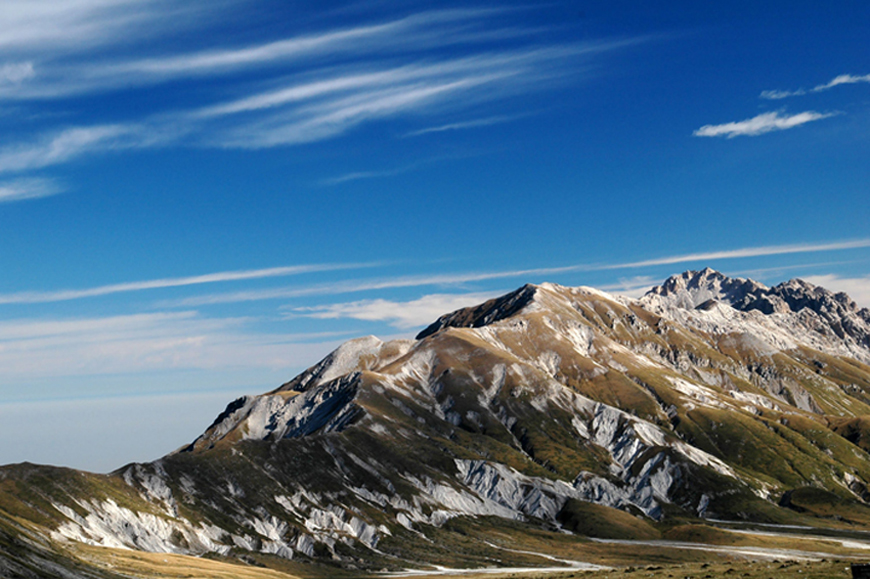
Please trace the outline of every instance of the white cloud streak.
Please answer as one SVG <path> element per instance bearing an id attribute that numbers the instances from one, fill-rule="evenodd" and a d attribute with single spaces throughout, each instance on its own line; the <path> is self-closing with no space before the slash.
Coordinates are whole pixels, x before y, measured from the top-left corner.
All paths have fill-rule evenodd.
<path id="1" fill-rule="evenodd" d="M 289 119 L 280 114 L 252 124 L 244 123 L 241 128 L 219 135 L 213 144 L 230 148 L 242 148 L 255 149 L 320 141 L 339 135 L 367 121 L 394 117 L 412 110 L 420 110 L 480 86 L 497 80 L 501 75 L 487 75 L 479 77 L 384 89 L 362 93 L 328 102 L 321 102 L 291 113 Z"/>
<path id="2" fill-rule="evenodd" d="M 730 250 L 678 255 L 640 261 L 615 264 L 578 264 L 561 267 L 522 269 L 504 271 L 460 273 L 401 277 L 381 279 L 353 280 L 301 287 L 287 287 L 206 295 L 161 302 L 162 307 L 193 307 L 241 302 L 296 298 L 318 295 L 337 295 L 378 290 L 431 286 L 450 286 L 499 279 L 528 278 L 584 271 L 600 271 L 643 268 L 684 263 L 706 264 L 712 261 L 793 254 L 848 250 L 870 247 L 870 239 L 813 244 L 799 244 L 753 247 Z"/>
<path id="3" fill-rule="evenodd" d="M 64 192 L 64 188 L 55 181 L 50 179 L 40 178 L 23 178 L 4 182 L 0 181 L 0 203 L 7 203 L 53 196 Z"/>
<path id="4" fill-rule="evenodd" d="M 516 73 L 536 64 L 550 62 L 597 49 L 592 47 L 564 47 L 559 48 L 522 50 L 449 59 L 431 63 L 423 62 L 359 72 L 359 65 L 344 73 L 327 72 L 312 80 L 293 84 L 274 90 L 256 94 L 234 101 L 201 109 L 195 115 L 201 117 L 214 117 L 275 108 L 285 105 L 308 101 L 321 97 L 337 94 L 343 97 L 353 96 L 355 91 L 370 90 L 377 93 L 386 89 L 407 87 L 416 88 L 434 83 L 461 80 L 499 73 Z"/>
<path id="5" fill-rule="evenodd" d="M 114 89 L 133 90 L 176 79 L 188 86 L 202 76 L 220 76 L 228 89 L 222 93 L 240 95 L 222 102 L 191 104 L 188 109 L 150 110 L 129 122 L 73 126 L 47 132 L 28 142 L 10 143 L 0 149 L 0 172 L 21 172 L 74 161 L 86 155 L 144 147 L 191 146 L 253 149 L 301 144 L 334 138 L 365 123 L 430 112 L 452 113 L 514 95 L 545 89 L 579 71 L 577 61 L 644 41 L 639 39 L 566 45 L 529 44 L 524 37 L 530 29 L 501 28 L 491 17 L 499 10 L 442 10 L 419 13 L 397 20 L 324 31 L 237 48 L 218 48 L 157 57 L 98 62 L 68 58 L 20 58 L 0 65 L 0 98 L 28 101 L 63 98 L 82 93 L 105 93 Z M 83 9 L 114 14 L 133 0 L 80 0 Z M 511 117 L 496 117 L 423 129 L 419 134 L 506 122 Z M 70 16 L 67 4 L 59 0 L 44 0 L 49 12 Z M 441 51 L 451 45 L 453 58 L 432 59 L 432 50 Z M 161 2 L 150 0 L 140 5 L 158 13 Z M 27 12 L 25 3 L 14 0 L 17 11 Z"/>
<path id="6" fill-rule="evenodd" d="M 756 136 L 774 131 L 785 130 L 799 126 L 806 123 L 831 117 L 839 113 L 821 113 L 813 111 L 805 111 L 794 115 L 780 116 L 779 112 L 772 112 L 764 113 L 752 118 L 737 122 L 732 122 L 716 125 L 706 125 L 694 131 L 693 135 L 699 137 L 720 137 L 733 138 L 739 136 Z"/>
<path id="7" fill-rule="evenodd" d="M 857 240 L 812 244 L 797 244 L 753 247 L 730 250 L 679 255 L 601 267 L 600 269 L 636 268 L 692 262 L 705 262 L 714 260 L 731 259 L 805 253 L 810 253 L 858 249 L 870 247 L 870 239 L 861 239 Z"/>
<path id="8" fill-rule="evenodd" d="M 463 294 L 429 294 L 415 300 L 401 302 L 381 299 L 365 300 L 311 307 L 293 308 L 290 311 L 297 315 L 319 319 L 351 319 L 386 322 L 395 327 L 404 330 L 427 325 L 445 313 L 478 304 L 499 295 L 504 292 L 479 292 Z"/>
<path id="9" fill-rule="evenodd" d="M 427 159 L 423 159 L 413 163 L 388 169 L 352 172 L 320 180 L 319 183 L 322 186 L 333 186 L 360 180 L 383 178 L 397 176 L 417 170 L 427 165 L 459 158 L 467 158 L 469 155 L 443 155 L 431 157 Z"/>
<path id="10" fill-rule="evenodd" d="M 655 279 L 650 276 L 637 276 L 627 279 L 620 279 L 619 283 L 601 286 L 599 289 L 612 293 L 633 298 L 638 298 L 644 295 L 651 288 L 662 281 L 659 279 Z"/>
<path id="11" fill-rule="evenodd" d="M 438 66 L 405 67 L 368 74 L 338 77 L 299 84 L 283 89 L 193 111 L 159 115 L 136 124 L 118 124 L 73 127 L 46 134 L 30 142 L 8 145 L 0 149 L 0 173 L 19 172 L 43 168 L 72 161 L 83 156 L 121 150 L 177 145 L 184 141 L 212 147 L 231 148 L 261 148 L 307 143 L 335 137 L 366 121 L 391 117 L 436 104 L 455 101 L 458 96 L 484 84 L 496 84 L 517 73 L 513 71 L 482 73 L 483 68 L 460 75 L 466 64 L 452 62 Z M 221 121 L 225 116 L 240 120 Z"/>
<path id="12" fill-rule="evenodd" d="M 766 90 L 761 93 L 759 97 L 770 100 L 777 100 L 814 93 L 823 92 L 842 85 L 864 83 L 870 83 L 870 74 L 862 75 L 842 74 L 828 82 L 817 86 L 809 90 L 799 89 L 791 91 L 785 90 Z"/>
<path id="13" fill-rule="evenodd" d="M 483 127 L 506 123 L 520 118 L 519 114 L 509 116 L 497 116 L 446 124 L 422 129 L 408 133 L 406 136 L 411 137 L 443 132 Z"/>
<path id="14" fill-rule="evenodd" d="M 327 139 L 346 132 L 362 123 L 436 110 L 453 112 L 477 104 L 505 98 L 510 95 L 544 89 L 564 75 L 570 59 L 610 49 L 617 45 L 594 45 L 553 47 L 508 51 L 423 63 L 415 63 L 363 72 L 331 73 L 327 76 L 203 108 L 190 114 L 192 119 L 208 119 L 216 123 L 221 119 L 226 128 L 213 129 L 209 145 L 238 148 L 258 148 L 305 143 Z"/>
<path id="15" fill-rule="evenodd" d="M 861 262 L 862 260 L 845 260 L 841 261 L 828 261 L 811 263 L 795 264 L 763 268 L 746 269 L 728 272 L 728 275 L 732 276 L 748 277 L 760 281 L 772 277 L 782 277 L 783 272 L 795 270 L 807 270 L 817 268 L 829 268 L 833 266 L 849 265 Z"/>
<path id="16" fill-rule="evenodd" d="M 143 24 L 169 18 L 175 12 L 165 0 L 3 0 L 0 22 L 0 50 L 4 53 L 42 53 L 55 50 L 80 51 L 99 45 L 114 43 L 140 35 L 149 28 Z"/>
<path id="17" fill-rule="evenodd" d="M 18 85 L 24 81 L 35 76 L 34 66 L 32 62 L 22 62 L 18 63 L 6 63 L 0 67 L 0 90 L 5 85 Z"/>
<path id="18" fill-rule="evenodd" d="M 143 135 L 137 127 L 121 125 L 101 125 L 99 126 L 69 128 L 43 137 L 31 143 L 21 143 L 0 148 L 0 173 L 24 171 L 46 167 L 69 161 L 89 153 L 142 146 L 154 142 L 152 138 Z"/>
<path id="19" fill-rule="evenodd" d="M 236 49 L 212 50 L 168 57 L 137 60 L 107 66 L 93 71 L 92 76 L 114 77 L 118 75 L 146 75 L 142 82 L 147 82 L 147 76 L 174 76 L 196 74 L 207 74 L 247 66 L 287 60 L 318 54 L 351 50 L 354 46 L 366 50 L 371 39 L 386 36 L 406 28 L 407 20 L 377 25 L 365 26 L 315 35 L 287 39 Z"/>
<path id="20" fill-rule="evenodd" d="M 186 31 L 200 28 L 241 0 L 190 0 L 186 3 L 169 0 L 3 0 L 0 13 L 0 99 L 24 100 L 61 97 L 108 88 L 142 84 L 137 79 L 116 75 L 115 80 L 92 78 L 88 63 L 104 54 L 124 55 L 135 51 L 141 41 L 152 42 Z"/>
<path id="21" fill-rule="evenodd" d="M 779 100 L 796 96 L 800 96 L 806 94 L 806 91 L 802 89 L 792 91 L 776 90 L 765 90 L 760 94 L 760 98 L 771 100 Z"/>
<path id="22" fill-rule="evenodd" d="M 349 173 L 334 177 L 321 180 L 320 184 L 324 186 L 334 186 L 350 182 L 362 180 L 390 177 L 399 175 L 413 171 L 422 165 L 420 162 L 402 167 L 387 170 L 375 171 L 362 171 Z"/>
<path id="23" fill-rule="evenodd" d="M 65 163 L 86 155 L 127 149 L 170 146 L 184 144 L 210 147 L 255 149 L 308 143 L 336 137 L 364 123 L 430 110 L 455 110 L 525 91 L 542 89 L 548 78 L 560 75 L 555 71 L 568 58 L 605 49 L 597 45 L 526 50 L 446 60 L 437 63 L 413 64 L 366 72 L 330 73 L 325 76 L 237 99 L 188 111 L 156 114 L 137 123 L 72 127 L 46 134 L 30 142 L 8 145 L 0 149 L 0 172 L 21 172 Z"/>
<path id="24" fill-rule="evenodd" d="M 187 277 L 167 278 L 107 285 L 90 288 L 52 291 L 37 291 L 0 294 L 0 304 L 49 303 L 138 291 L 189 286 L 214 283 L 290 276 L 310 273 L 374 267 L 377 263 L 361 263 L 359 264 L 318 264 L 269 268 L 253 270 L 228 271 Z"/>
<path id="25" fill-rule="evenodd" d="M 483 20 L 498 10 L 457 9 L 453 10 L 433 10 L 390 21 L 282 39 L 257 45 L 236 48 L 209 50 L 160 58 L 134 60 L 104 67 L 103 74 L 108 78 L 122 74 L 145 75 L 181 75 L 217 73 L 243 67 L 296 60 L 313 56 L 351 54 L 359 56 L 367 53 L 396 50 L 406 52 L 427 47 L 434 43 L 442 46 L 462 42 L 473 42 L 482 40 L 479 35 L 471 33 L 461 34 L 471 28 L 478 30 Z M 512 36 L 522 36 L 521 31 Z"/>
<path id="26" fill-rule="evenodd" d="M 474 272 L 470 273 L 410 276 L 381 279 L 353 280 L 302 287 L 288 287 L 207 295 L 161 302 L 162 307 L 190 307 L 242 302 L 344 294 L 380 290 L 430 286 L 454 286 L 463 284 L 496 279 L 523 278 L 538 275 L 552 275 L 573 271 L 594 269 L 587 266 L 569 266 L 567 267 L 527 269 L 495 272 Z"/>
<path id="27" fill-rule="evenodd" d="M 185 369 L 279 368 L 296 367 L 311 363 L 315 356 L 325 354 L 336 342 L 331 340 L 324 346 L 323 335 L 292 335 L 260 333 L 245 328 L 251 321 L 243 318 L 205 318 L 194 312 L 175 312 L 91 318 L 38 320 L 31 319 L 0 321 L 0 365 L 5 379 L 135 373 Z"/>
<path id="28" fill-rule="evenodd" d="M 326 186 L 333 186 L 354 181 L 379 178 L 396 176 L 413 170 L 420 165 L 415 164 L 409 166 L 390 170 L 376 171 L 362 171 L 349 173 L 335 177 L 324 179 L 319 184 Z"/>
<path id="29" fill-rule="evenodd" d="M 812 89 L 812 92 L 819 92 L 827 90 L 840 85 L 863 83 L 870 83 L 870 74 L 864 75 L 858 75 L 844 74 L 836 77 L 827 83 L 817 86 Z"/>
<path id="30" fill-rule="evenodd" d="M 37 75 L 29 74 L 34 82 L 0 90 L 0 96 L 15 99 L 52 99 L 78 94 L 146 86 L 181 79 L 231 74 L 240 70 L 249 74 L 253 68 L 282 67 L 312 59 L 355 60 L 365 56 L 407 54 L 435 46 L 443 47 L 454 44 L 478 44 L 494 39 L 483 28 L 487 18 L 499 10 L 467 10 L 455 9 L 423 12 L 395 20 L 284 38 L 254 45 L 225 48 L 221 47 L 164 56 L 81 63 L 63 61 L 40 63 Z M 528 31 L 501 29 L 498 39 L 521 38 Z"/>
<path id="31" fill-rule="evenodd" d="M 619 264 L 579 264 L 560 267 L 522 269 L 502 271 L 410 276 L 381 279 L 353 280 L 299 287 L 287 287 L 206 295 L 163 302 L 162 307 L 188 307 L 323 295 L 336 295 L 377 290 L 432 286 L 450 286 L 491 280 L 553 275 L 582 271 L 597 271 L 640 268 L 693 262 L 702 263 L 717 260 L 858 249 L 870 247 L 870 239 L 826 243 L 752 247 L 722 251 L 686 254 Z M 309 273 L 378 267 L 379 262 L 348 264 L 318 264 L 220 272 L 194 276 L 158 279 L 107 285 L 90 288 L 49 291 L 34 291 L 0 294 L 0 304 L 48 303 L 103 296 L 127 292 L 299 275 Z"/>

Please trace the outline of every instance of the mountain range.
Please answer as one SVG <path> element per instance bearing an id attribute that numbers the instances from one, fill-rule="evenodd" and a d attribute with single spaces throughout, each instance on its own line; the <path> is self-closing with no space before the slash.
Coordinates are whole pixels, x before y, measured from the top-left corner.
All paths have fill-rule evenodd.
<path id="1" fill-rule="evenodd" d="M 0 467 L 0 577 L 89 577 L 156 576 L 160 561 L 192 561 L 254 573 L 349 576 L 411 569 L 612 565 L 707 556 L 726 545 L 733 553 L 765 542 L 764 529 L 831 537 L 831 544 L 793 538 L 793 549 L 847 556 L 870 526 L 870 313 L 846 296 L 796 279 L 771 287 L 706 269 L 675 275 L 637 300 L 585 287 L 526 285 L 502 297 L 440 317 L 413 339 L 384 342 L 372 336 L 351 340 L 273 392 L 235 399 L 197 439 L 154 462 L 128 465 L 106 475 L 24 463 Z"/>

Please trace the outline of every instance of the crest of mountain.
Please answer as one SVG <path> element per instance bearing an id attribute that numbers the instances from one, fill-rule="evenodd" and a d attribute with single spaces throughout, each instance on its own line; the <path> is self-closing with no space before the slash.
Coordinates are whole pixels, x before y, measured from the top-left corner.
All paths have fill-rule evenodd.
<path id="1" fill-rule="evenodd" d="M 347 342 L 320 362 L 271 392 L 234 400 L 196 441 L 155 462 L 129 465 L 105 477 L 42 467 L 1 468 L 0 511 L 28 520 L 58 546 L 74 542 L 170 553 L 301 561 L 366 569 L 398 569 L 424 565 L 471 566 L 519 557 L 493 545 L 491 535 L 508 524 L 519 537 L 542 532 L 612 533 L 623 516 L 654 535 L 671 521 L 751 520 L 767 524 L 813 525 L 835 512 L 843 525 L 869 522 L 870 444 L 870 317 L 847 297 L 795 280 L 770 288 L 750 280 L 732 279 L 710 269 L 674 276 L 637 301 L 591 289 L 529 284 L 503 297 L 442 316 L 414 339 L 385 342 L 371 336 Z M 584 526 L 591 509 L 602 509 L 610 526 L 594 529 Z"/>
<path id="2" fill-rule="evenodd" d="M 792 332 L 795 343 L 800 342 L 834 353 L 852 355 L 865 362 L 870 362 L 870 309 L 861 308 L 844 293 L 835 293 L 799 279 L 793 279 L 770 288 L 751 280 L 727 277 L 709 268 L 701 271 L 691 271 L 669 278 L 665 283 L 650 290 L 641 301 L 644 306 L 654 311 L 686 322 L 691 320 L 708 325 L 715 317 L 689 316 L 679 310 L 715 310 L 720 303 L 742 312 L 759 311 L 765 318 L 740 318 L 751 322 L 763 319 L 767 326 L 775 326 L 786 332 Z M 752 331 L 764 334 L 759 328 L 755 327 Z"/>
<path id="3" fill-rule="evenodd" d="M 648 292 L 646 297 L 659 296 L 663 302 L 672 307 L 678 307 L 686 309 L 705 308 L 713 301 L 722 302 L 732 306 L 742 303 L 749 296 L 759 296 L 769 289 L 756 281 L 739 278 L 730 278 L 714 270 L 708 268 L 701 271 L 688 271 L 679 275 L 672 276 L 661 285 L 653 288 Z"/>
<path id="4" fill-rule="evenodd" d="M 475 307 L 462 309 L 444 315 L 422 331 L 416 337 L 417 341 L 448 327 L 481 327 L 509 317 L 521 311 L 533 301 L 537 289 L 534 285 L 528 284 L 521 288 L 504 296 L 487 301 Z"/>

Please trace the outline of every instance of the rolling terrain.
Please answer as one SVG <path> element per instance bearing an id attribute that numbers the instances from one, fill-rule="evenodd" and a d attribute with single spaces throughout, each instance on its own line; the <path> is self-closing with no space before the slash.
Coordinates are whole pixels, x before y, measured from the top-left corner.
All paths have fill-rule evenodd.
<path id="1" fill-rule="evenodd" d="M 234 577 L 356 576 L 409 569 L 538 568 L 595 569 L 604 566 L 699 563 L 713 557 L 812 560 L 858 557 L 870 547 L 870 315 L 847 297 L 795 279 L 771 288 L 706 269 L 674 276 L 636 301 L 580 286 L 528 285 L 495 300 L 441 316 L 414 339 L 385 342 L 371 336 L 347 342 L 317 364 L 272 392 L 233 400 L 200 437 L 156 462 L 126 465 L 108 476 L 27 464 L 0 467 L 0 577 L 68 577 L 185 576 Z"/>

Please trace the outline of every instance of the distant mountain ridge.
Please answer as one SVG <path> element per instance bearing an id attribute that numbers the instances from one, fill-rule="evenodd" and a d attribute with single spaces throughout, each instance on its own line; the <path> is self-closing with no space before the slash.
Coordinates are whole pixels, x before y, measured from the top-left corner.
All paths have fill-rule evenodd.
<path id="1" fill-rule="evenodd" d="M 286 560 L 365 570 L 396 569 L 426 565 L 469 566 L 521 558 L 492 543 L 507 524 L 519 542 L 539 532 L 566 531 L 595 536 L 634 532 L 655 536 L 679 522 L 711 525 L 722 519 L 793 525 L 870 525 L 870 454 L 870 313 L 842 295 L 796 280 L 771 287 L 706 269 L 675 275 L 636 301 L 585 287 L 569 288 L 553 284 L 527 285 L 498 299 L 443 315 L 411 340 L 382 341 L 372 336 L 349 341 L 298 376 L 269 393 L 234 400 L 196 441 L 155 462 L 129 465 L 106 477 L 42 467 L 0 467 L 0 532 L 4 512 L 30 522 L 54 544 L 110 545 L 156 552 L 251 558 L 267 565 Z M 590 529 L 590 511 L 612 523 Z"/>
<path id="2" fill-rule="evenodd" d="M 791 331 L 797 327 L 830 338 L 828 346 L 831 351 L 842 352 L 842 345 L 846 346 L 850 355 L 856 356 L 866 363 L 870 361 L 870 309 L 860 307 L 844 292 L 835 293 L 799 279 L 793 279 L 770 288 L 752 280 L 728 277 L 708 268 L 701 271 L 689 271 L 670 278 L 661 285 L 653 288 L 640 300 L 643 305 L 657 312 L 674 314 L 674 309 L 711 309 L 717 301 L 741 312 L 759 311 L 766 316 L 777 314 L 786 321 L 778 320 Z M 817 346 L 825 346 L 824 341 L 800 336 Z"/>
<path id="3" fill-rule="evenodd" d="M 670 278 L 662 285 L 651 289 L 647 294 L 670 298 L 677 296 L 678 305 L 685 307 L 686 299 L 695 307 L 701 307 L 710 300 L 721 301 L 740 311 L 758 310 L 764 314 L 779 314 L 798 313 L 804 309 L 809 309 L 824 318 L 839 337 L 844 338 L 848 335 L 866 347 L 870 348 L 870 335 L 867 331 L 867 326 L 870 322 L 870 309 L 860 307 L 844 292 L 835 293 L 799 279 L 793 279 L 770 288 L 752 280 L 737 278 L 729 278 L 718 272 L 708 268 L 702 271 L 691 271 Z M 706 298 L 702 304 L 699 298 Z"/>

